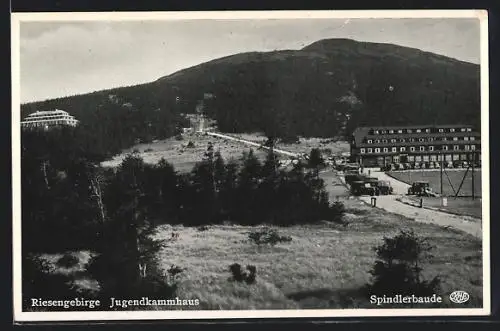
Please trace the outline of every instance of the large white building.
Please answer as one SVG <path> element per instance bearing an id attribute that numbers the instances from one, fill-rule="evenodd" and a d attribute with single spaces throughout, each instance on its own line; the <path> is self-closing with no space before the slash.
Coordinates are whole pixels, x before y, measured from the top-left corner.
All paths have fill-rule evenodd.
<path id="1" fill-rule="evenodd" d="M 23 128 L 35 128 L 48 129 L 55 126 L 72 126 L 74 127 L 78 125 L 79 121 L 75 119 L 72 115 L 62 110 L 57 109 L 52 111 L 37 111 L 29 115 L 20 123 Z"/>

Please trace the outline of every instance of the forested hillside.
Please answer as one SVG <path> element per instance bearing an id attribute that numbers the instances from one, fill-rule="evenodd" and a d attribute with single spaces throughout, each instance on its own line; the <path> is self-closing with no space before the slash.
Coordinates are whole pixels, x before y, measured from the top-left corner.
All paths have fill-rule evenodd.
<path id="1" fill-rule="evenodd" d="M 128 147 L 138 139 L 145 140 L 172 136 L 179 127 L 186 124 L 180 113 L 194 113 L 196 106 L 207 93 L 213 96 L 204 101 L 204 112 L 217 120 L 220 131 L 228 132 L 263 131 L 269 135 L 287 137 L 299 135 L 332 137 L 349 135 L 356 126 L 375 125 L 466 123 L 475 125 L 479 130 L 480 120 L 480 89 L 479 66 L 401 46 L 360 42 L 344 39 L 320 40 L 300 50 L 290 50 L 261 53 L 243 53 L 214 60 L 161 78 L 151 83 L 22 105 L 23 116 L 32 111 L 59 108 L 69 112 L 80 120 L 85 131 L 93 137 L 93 145 L 107 154 L 116 153 L 118 149 Z"/>

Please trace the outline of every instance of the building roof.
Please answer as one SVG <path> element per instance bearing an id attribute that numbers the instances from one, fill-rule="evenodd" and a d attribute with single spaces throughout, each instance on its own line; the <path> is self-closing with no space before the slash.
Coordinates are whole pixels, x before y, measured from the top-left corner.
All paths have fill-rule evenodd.
<path id="1" fill-rule="evenodd" d="M 397 133 L 389 134 L 378 134 L 374 135 L 370 134 L 370 130 L 388 130 L 411 129 L 415 129 L 438 128 L 436 129 L 445 128 L 472 128 L 472 125 L 456 124 L 452 124 L 448 125 L 429 125 L 407 126 L 387 126 L 383 127 L 379 126 L 373 127 L 359 127 L 354 130 L 352 135 L 354 139 L 354 143 L 357 145 L 363 144 L 363 138 L 374 139 L 393 139 L 410 138 L 431 137 L 437 138 L 442 137 L 447 137 L 451 135 L 460 137 L 461 136 L 479 136 L 481 133 L 474 131 L 470 132 L 438 133 L 428 133 L 424 132 L 418 133 L 405 133 L 401 134 Z"/>

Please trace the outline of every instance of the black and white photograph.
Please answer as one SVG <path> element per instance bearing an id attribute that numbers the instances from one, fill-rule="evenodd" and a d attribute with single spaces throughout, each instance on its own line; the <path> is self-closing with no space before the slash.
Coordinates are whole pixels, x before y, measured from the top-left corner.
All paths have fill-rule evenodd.
<path id="1" fill-rule="evenodd" d="M 13 297 L 15 321 L 133 320 L 413 316 L 482 316 L 490 314 L 488 71 L 488 16 L 485 10 L 369 10 L 363 11 L 270 11 L 43 13 L 11 13 L 12 25 Z"/>

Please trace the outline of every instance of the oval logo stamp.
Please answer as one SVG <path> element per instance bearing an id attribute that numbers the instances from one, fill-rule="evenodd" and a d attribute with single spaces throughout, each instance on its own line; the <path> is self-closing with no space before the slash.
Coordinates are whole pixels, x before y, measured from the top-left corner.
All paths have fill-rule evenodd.
<path id="1" fill-rule="evenodd" d="M 469 295 L 467 292 L 458 290 L 460 291 L 455 291 L 451 293 L 449 297 L 452 302 L 460 304 L 460 303 L 464 303 L 468 301 L 470 296 Z"/>

